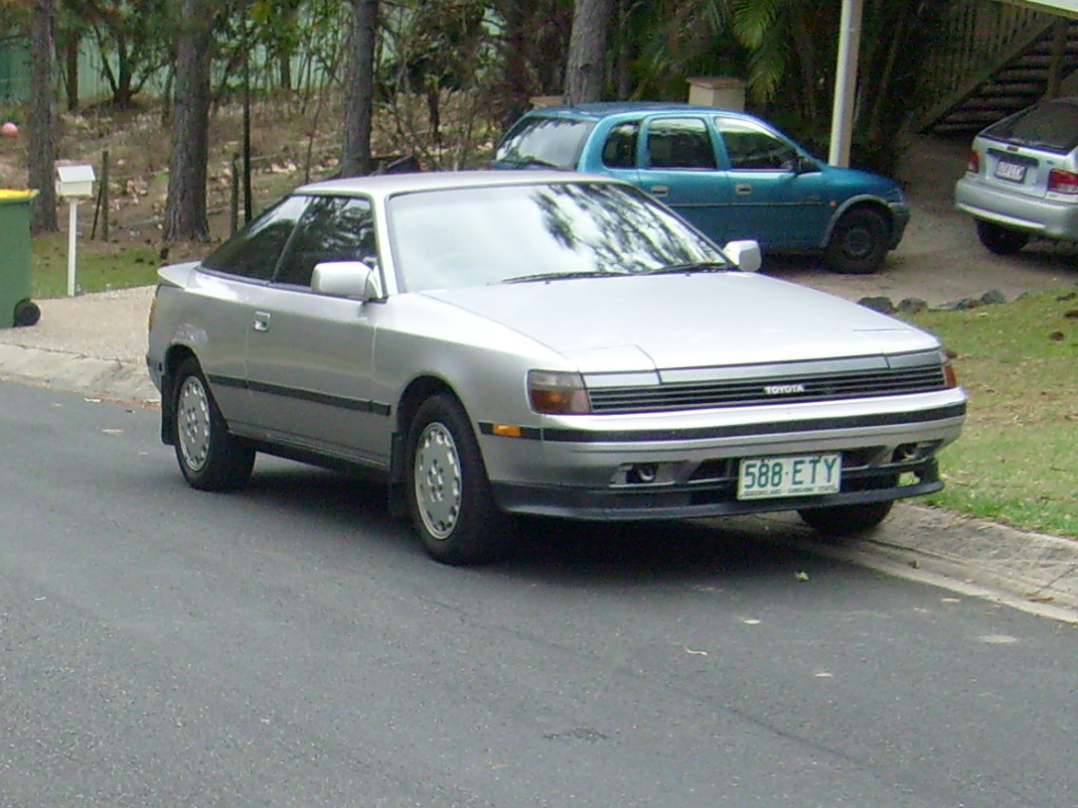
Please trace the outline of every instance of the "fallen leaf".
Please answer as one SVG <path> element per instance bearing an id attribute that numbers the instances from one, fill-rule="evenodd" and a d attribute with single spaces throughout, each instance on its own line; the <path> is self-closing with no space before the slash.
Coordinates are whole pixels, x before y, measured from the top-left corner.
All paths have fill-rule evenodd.
<path id="1" fill-rule="evenodd" d="M 799 581 L 809 581 L 809 575 L 803 571 L 795 573 L 795 579 Z"/>

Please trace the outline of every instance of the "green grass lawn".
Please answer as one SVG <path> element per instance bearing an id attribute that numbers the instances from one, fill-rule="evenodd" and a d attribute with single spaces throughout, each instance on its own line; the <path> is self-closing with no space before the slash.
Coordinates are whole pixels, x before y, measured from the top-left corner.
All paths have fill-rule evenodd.
<path id="1" fill-rule="evenodd" d="M 157 245 L 122 245 L 80 240 L 76 248 L 76 280 L 78 293 L 90 293 L 154 284 L 156 277 L 156 271 L 161 262 Z M 42 299 L 67 296 L 68 250 L 66 234 L 58 233 L 34 238 L 32 249 L 33 260 L 32 291 L 33 297 Z"/>
<path id="2" fill-rule="evenodd" d="M 957 311 L 934 311 L 905 316 L 908 320 L 936 334 L 953 354 L 959 381 L 969 393 L 970 403 L 966 428 L 962 437 L 940 455 L 947 489 L 926 500 L 948 510 L 1003 522 L 1028 530 L 1078 537 L 1078 348 L 1078 294 L 1072 289 L 1026 296 L 1012 303 Z"/>

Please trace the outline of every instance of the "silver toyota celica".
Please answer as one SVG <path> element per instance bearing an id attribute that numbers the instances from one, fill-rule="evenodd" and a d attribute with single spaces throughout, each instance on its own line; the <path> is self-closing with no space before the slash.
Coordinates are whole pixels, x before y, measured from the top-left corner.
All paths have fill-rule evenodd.
<path id="1" fill-rule="evenodd" d="M 942 489 L 936 453 L 961 433 L 967 401 L 936 338 L 903 323 L 835 297 L 756 274 L 761 258 L 755 242 L 733 242 L 721 250 L 663 206 L 625 183 L 586 175 L 528 171 L 411 174 L 331 181 L 299 187 L 201 262 L 162 267 L 151 315 L 147 363 L 162 398 L 161 439 L 174 447 L 183 476 L 195 489 L 226 490 L 247 483 L 257 451 L 385 477 L 392 511 L 407 514 L 431 557 L 450 564 L 480 563 L 503 556 L 514 545 L 513 515 L 532 514 L 593 520 L 645 520 L 793 510 L 816 529 L 834 534 L 868 530 L 886 517 L 894 500 Z"/>

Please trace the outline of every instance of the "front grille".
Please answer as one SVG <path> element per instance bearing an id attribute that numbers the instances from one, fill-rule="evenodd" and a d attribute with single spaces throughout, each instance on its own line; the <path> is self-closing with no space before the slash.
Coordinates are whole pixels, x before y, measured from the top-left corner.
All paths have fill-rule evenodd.
<path id="1" fill-rule="evenodd" d="M 936 363 L 912 367 L 882 368 L 825 374 L 787 375 L 736 380 L 724 380 L 661 384 L 652 386 L 599 387 L 588 389 L 593 411 L 597 413 L 643 413 L 731 407 L 777 405 L 919 393 L 945 389 L 945 382 L 942 367 Z"/>

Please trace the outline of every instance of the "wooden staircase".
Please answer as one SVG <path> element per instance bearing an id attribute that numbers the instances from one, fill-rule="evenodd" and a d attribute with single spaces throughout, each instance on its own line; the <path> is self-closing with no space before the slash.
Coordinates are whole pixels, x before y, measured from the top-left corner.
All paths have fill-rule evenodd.
<path id="1" fill-rule="evenodd" d="M 1078 69 L 1078 19 L 1070 19 L 986 0 L 956 0 L 944 15 L 947 21 L 942 30 L 947 32 L 933 52 L 924 71 L 925 101 L 913 127 L 919 132 L 946 135 L 972 133 L 1043 98 L 1059 95 L 1060 82 Z"/>

